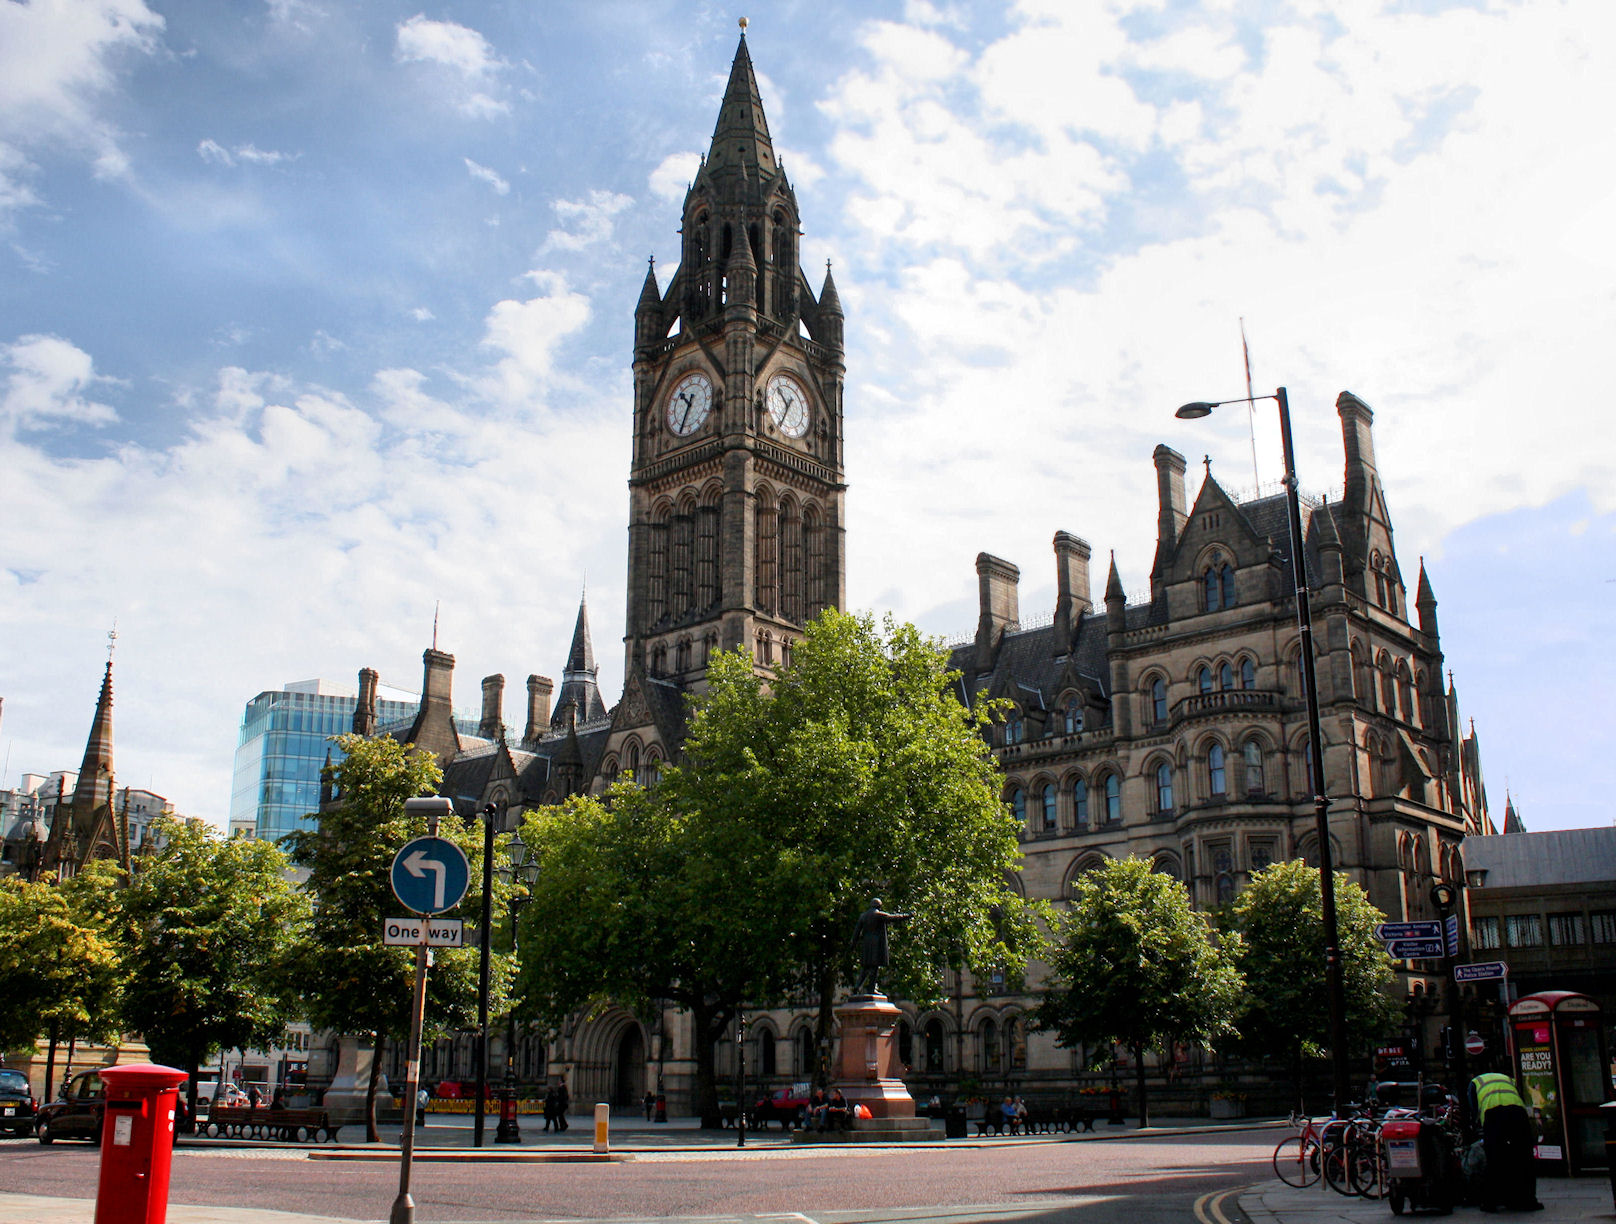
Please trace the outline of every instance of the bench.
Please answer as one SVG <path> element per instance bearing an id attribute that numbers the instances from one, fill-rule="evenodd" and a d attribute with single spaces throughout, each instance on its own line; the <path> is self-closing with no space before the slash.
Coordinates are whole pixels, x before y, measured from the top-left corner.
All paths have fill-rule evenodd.
<path id="1" fill-rule="evenodd" d="M 1029 1104 L 1026 1119 L 1007 1123 L 998 1109 L 990 1110 L 983 1118 L 975 1119 L 978 1137 L 986 1136 L 990 1133 L 1001 1136 L 1061 1133 L 1074 1133 L 1080 1130 L 1093 1131 L 1094 1114 L 1083 1106 L 1036 1104 Z"/>
<path id="2" fill-rule="evenodd" d="M 327 1110 L 318 1108 L 291 1109 L 287 1108 L 215 1107 L 205 1122 L 199 1121 L 198 1128 L 203 1134 L 236 1139 L 270 1139 L 291 1142 L 303 1141 L 312 1142 L 322 1138 L 333 1141 L 337 1139 L 341 1124 L 331 1122 Z"/>

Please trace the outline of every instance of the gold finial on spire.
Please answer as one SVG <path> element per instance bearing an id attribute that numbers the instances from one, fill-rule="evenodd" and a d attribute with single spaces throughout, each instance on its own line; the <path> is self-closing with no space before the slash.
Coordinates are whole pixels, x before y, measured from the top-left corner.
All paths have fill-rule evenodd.
<path id="1" fill-rule="evenodd" d="M 107 659 L 109 664 L 113 661 L 113 657 L 115 650 L 115 646 L 118 635 L 116 629 L 117 622 L 115 617 L 112 627 L 107 634 L 108 642 L 108 654 Z"/>
<path id="2" fill-rule="evenodd" d="M 742 33 L 742 37 L 744 37 L 749 24 L 748 19 L 744 16 L 739 19 L 739 27 Z"/>

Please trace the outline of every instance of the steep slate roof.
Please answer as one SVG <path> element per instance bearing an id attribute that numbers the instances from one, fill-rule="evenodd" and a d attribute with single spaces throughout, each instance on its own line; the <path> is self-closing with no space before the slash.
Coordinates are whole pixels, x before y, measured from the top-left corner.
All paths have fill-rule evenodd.
<path id="1" fill-rule="evenodd" d="M 1607 883 L 1616 878 L 1616 827 L 1468 836 L 1460 843 L 1466 871 L 1486 871 L 1484 888 L 1533 887 L 1562 884 Z"/>
<path id="2" fill-rule="evenodd" d="M 1107 631 L 1104 616 L 1090 613 L 1082 618 L 1070 649 L 1057 658 L 1054 626 L 1008 631 L 1003 637 L 991 672 L 979 675 L 974 670 L 974 644 L 966 643 L 951 650 L 948 666 L 961 672 L 965 693 L 972 695 L 983 691 L 1015 696 L 1025 708 L 1052 708 L 1069 680 L 1076 678 L 1088 689 L 1108 697 Z"/>

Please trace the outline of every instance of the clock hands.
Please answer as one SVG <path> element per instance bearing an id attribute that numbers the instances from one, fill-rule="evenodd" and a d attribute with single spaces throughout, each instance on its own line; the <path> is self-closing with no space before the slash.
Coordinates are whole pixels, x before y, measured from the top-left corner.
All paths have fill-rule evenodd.
<path id="1" fill-rule="evenodd" d="M 685 404 L 685 411 L 680 420 L 678 432 L 682 433 L 686 432 L 689 416 L 693 406 L 693 396 L 687 392 L 682 392 L 676 396 Z"/>

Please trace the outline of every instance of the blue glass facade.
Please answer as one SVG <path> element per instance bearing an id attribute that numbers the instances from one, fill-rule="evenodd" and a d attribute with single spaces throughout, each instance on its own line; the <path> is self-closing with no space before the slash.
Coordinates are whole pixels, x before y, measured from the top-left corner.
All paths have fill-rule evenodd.
<path id="1" fill-rule="evenodd" d="M 357 697 L 330 692 L 324 685 L 309 685 L 306 692 L 301 685 L 286 690 L 262 692 L 246 705 L 235 756 L 230 813 L 231 822 L 252 821 L 258 838 L 274 840 L 298 829 L 312 828 L 319 801 L 320 773 L 328 750 L 335 750 L 329 738 L 351 730 Z M 417 702 L 378 698 L 376 714 L 380 727 L 414 719 Z"/>

